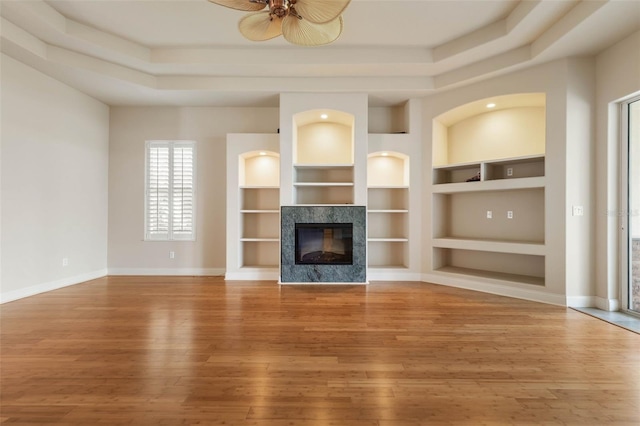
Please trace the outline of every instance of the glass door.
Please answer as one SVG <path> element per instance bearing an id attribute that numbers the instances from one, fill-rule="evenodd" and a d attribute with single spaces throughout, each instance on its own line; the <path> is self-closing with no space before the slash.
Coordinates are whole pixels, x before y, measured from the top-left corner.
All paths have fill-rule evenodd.
<path id="1" fill-rule="evenodd" d="M 626 121 L 625 132 L 627 143 L 622 145 L 625 159 L 626 170 L 623 170 L 623 199 L 625 204 L 623 210 L 624 250 L 622 254 L 624 259 L 623 278 L 626 282 L 623 297 L 627 310 L 640 314 L 640 98 L 636 98 L 622 105 L 625 109 L 622 114 Z"/>

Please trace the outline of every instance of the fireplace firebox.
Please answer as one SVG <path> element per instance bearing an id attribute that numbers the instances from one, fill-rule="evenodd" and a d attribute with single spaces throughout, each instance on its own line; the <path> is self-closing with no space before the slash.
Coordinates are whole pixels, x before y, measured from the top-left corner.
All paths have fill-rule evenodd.
<path id="1" fill-rule="evenodd" d="M 295 223 L 295 264 L 300 265 L 353 265 L 353 223 Z"/>

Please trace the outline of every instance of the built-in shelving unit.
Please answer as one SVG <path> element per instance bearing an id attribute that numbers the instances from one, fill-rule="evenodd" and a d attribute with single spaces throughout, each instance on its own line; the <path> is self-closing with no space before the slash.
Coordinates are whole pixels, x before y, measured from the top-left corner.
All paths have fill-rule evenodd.
<path id="1" fill-rule="evenodd" d="M 279 139 L 277 134 L 229 134 L 227 150 L 228 185 L 227 196 L 227 279 L 276 279 L 278 274 L 280 237 L 279 233 L 280 203 L 280 160 L 278 151 Z"/>
<path id="2" fill-rule="evenodd" d="M 409 240 L 409 160 L 406 155 L 395 152 L 384 151 L 370 154 L 368 158 L 367 177 L 368 189 L 368 234 L 369 268 L 387 269 L 408 268 L 409 250 L 408 244 Z"/>
<path id="3" fill-rule="evenodd" d="M 263 152 L 244 154 L 239 158 L 243 165 L 240 169 L 243 174 L 240 178 L 240 182 L 246 184 L 239 187 L 241 204 L 240 215 L 240 232 L 241 256 L 240 266 L 244 268 L 277 268 L 279 264 L 279 256 L 272 254 L 278 252 L 279 246 L 279 188 L 279 156 L 262 151 Z"/>
<path id="4" fill-rule="evenodd" d="M 294 203 L 298 205 L 329 205 L 354 204 L 355 195 L 354 164 L 354 144 L 353 131 L 354 119 L 353 115 L 338 110 L 310 110 L 295 115 L 294 119 L 295 133 L 293 156 L 293 195 Z"/>
<path id="5" fill-rule="evenodd" d="M 266 209 L 244 209 L 240 211 L 242 219 L 242 226 L 241 241 L 278 241 L 279 213 L 279 209 L 272 209 L 270 205 Z M 250 198 L 259 195 L 264 197 L 268 197 L 270 192 L 272 197 L 279 197 L 277 187 L 274 191 L 273 188 L 253 188 L 249 191 L 245 188 L 241 188 L 243 200 L 249 204 L 256 203 L 256 200 Z"/>
<path id="6" fill-rule="evenodd" d="M 353 164 L 296 164 L 294 167 L 294 187 L 297 204 L 305 205 L 340 204 L 353 204 L 354 197 Z"/>
<path id="7" fill-rule="evenodd" d="M 278 279 L 282 271 L 281 264 L 280 213 L 284 206 L 301 206 L 357 205 L 360 211 L 367 207 L 367 232 L 358 236 L 366 238 L 367 275 L 372 270 L 374 280 L 420 280 L 422 248 L 421 223 L 421 171 L 417 167 L 409 173 L 409 158 L 421 159 L 423 151 L 420 129 L 422 100 L 416 99 L 398 106 L 368 107 L 366 94 L 281 94 L 279 134 L 227 134 L 227 280 L 256 279 Z M 262 167 L 266 157 L 274 160 L 269 173 Z"/>
<path id="8" fill-rule="evenodd" d="M 410 167 L 411 160 L 420 164 L 424 146 L 421 138 L 422 102 L 416 99 L 402 104 L 384 107 L 369 107 L 368 118 L 367 165 L 366 171 L 368 226 L 368 267 L 371 280 L 392 281 L 420 281 L 422 277 L 422 175 L 419 165 Z"/>
<path id="9" fill-rule="evenodd" d="M 432 222 L 431 226 L 432 272 L 447 279 L 470 279 L 515 286 L 545 286 L 547 248 L 545 244 L 546 190 L 544 142 L 544 95 L 528 97 L 535 105 L 524 108 L 506 108 L 498 112 L 483 110 L 483 103 L 478 101 L 473 114 L 465 114 L 464 109 L 443 115 L 441 122 L 434 123 L 434 165 L 432 169 Z M 527 126 L 513 126 L 511 120 Z M 503 127 L 499 124 L 501 119 L 508 120 Z M 517 100 L 510 99 L 510 105 L 517 105 Z"/>

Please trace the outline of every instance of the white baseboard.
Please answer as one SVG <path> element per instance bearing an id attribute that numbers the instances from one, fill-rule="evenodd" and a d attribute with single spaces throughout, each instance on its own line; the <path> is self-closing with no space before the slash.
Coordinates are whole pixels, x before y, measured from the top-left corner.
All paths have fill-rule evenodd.
<path id="1" fill-rule="evenodd" d="M 590 296 L 567 296 L 567 306 L 576 308 L 595 307 L 596 305 L 596 297 Z"/>
<path id="2" fill-rule="evenodd" d="M 567 298 L 567 306 L 577 308 L 597 308 L 604 311 L 618 311 L 620 307 L 620 303 L 618 299 L 610 299 L 594 296 L 572 296 Z"/>
<path id="3" fill-rule="evenodd" d="M 550 304 L 562 306 L 567 306 L 567 301 L 565 295 L 558 294 L 554 294 L 534 289 L 530 289 L 519 287 L 513 287 L 496 283 L 481 282 L 470 279 L 462 278 L 451 276 L 443 276 L 435 274 L 422 274 L 422 282 L 431 283 L 472 290 L 487 293 Z"/>
<path id="4" fill-rule="evenodd" d="M 252 271 L 245 271 L 227 272 L 225 275 L 225 281 L 248 281 L 252 280 L 259 281 L 278 281 L 280 275 L 278 270 L 272 271 L 265 271 L 256 270 Z"/>
<path id="5" fill-rule="evenodd" d="M 421 281 L 423 276 L 419 273 L 405 272 L 407 271 L 381 270 L 377 269 L 368 269 L 367 274 L 367 279 L 370 281 Z"/>
<path id="6" fill-rule="evenodd" d="M 15 290 L 0 294 L 0 303 L 5 303 L 13 301 L 35 295 L 81 283 L 106 276 L 107 276 L 107 269 L 100 270 L 78 275 L 57 280 L 34 285 L 23 289 Z"/>
<path id="7" fill-rule="evenodd" d="M 599 309 L 607 311 L 620 311 L 620 299 L 612 299 L 597 297 L 595 297 L 595 304 L 593 305 Z"/>
<path id="8" fill-rule="evenodd" d="M 224 268 L 108 268 L 108 275 L 117 276 L 124 276 L 128 275 L 135 276 L 222 276 L 226 273 Z"/>
<path id="9" fill-rule="evenodd" d="M 367 282 L 283 282 L 279 281 L 278 284 L 283 285 L 330 285 L 335 286 L 356 285 L 367 285 L 369 284 L 368 280 Z"/>

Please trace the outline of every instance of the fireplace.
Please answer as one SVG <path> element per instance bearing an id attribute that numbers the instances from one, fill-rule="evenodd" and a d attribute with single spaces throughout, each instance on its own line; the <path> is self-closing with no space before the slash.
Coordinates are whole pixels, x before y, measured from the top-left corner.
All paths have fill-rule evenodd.
<path id="1" fill-rule="evenodd" d="M 295 264 L 300 265 L 349 265 L 353 264 L 353 223 L 295 223 Z"/>
<path id="2" fill-rule="evenodd" d="M 367 283 L 366 274 L 366 207 L 350 205 L 332 206 L 281 206 L 281 272 L 280 283 L 285 284 L 324 283 L 336 284 L 341 283 Z"/>

